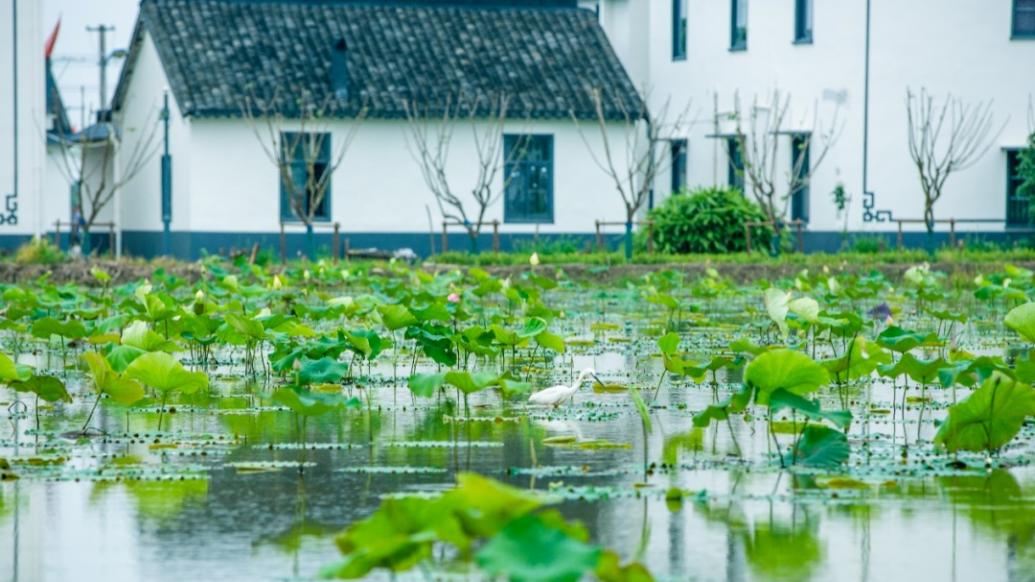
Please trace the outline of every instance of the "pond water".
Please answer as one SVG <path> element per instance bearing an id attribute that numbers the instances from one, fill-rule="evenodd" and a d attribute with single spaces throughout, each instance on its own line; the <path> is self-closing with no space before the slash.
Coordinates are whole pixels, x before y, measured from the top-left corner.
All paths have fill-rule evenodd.
<path id="1" fill-rule="evenodd" d="M 567 289 L 553 292 L 551 306 L 568 312 L 550 325 L 570 343 L 566 355 L 503 353 L 537 388 L 570 381 L 578 370 L 591 366 L 609 386 L 585 384 L 572 401 L 556 408 L 528 406 L 523 398 L 504 400 L 496 390 L 474 393 L 466 403 L 448 386 L 430 398 L 414 398 L 405 385 L 412 352 L 405 343 L 368 366 L 353 365 L 355 377 L 341 388 L 363 404 L 300 422 L 290 410 L 271 401 L 270 394 L 283 380 L 245 373 L 242 349 L 217 351 L 219 363 L 207 369 L 211 390 L 190 398 L 174 398 L 160 415 L 156 406 L 132 410 L 107 402 L 96 408 L 90 437 L 77 436 L 95 406 L 90 380 L 68 363 L 86 348 L 36 347 L 17 360 L 61 375 L 74 402 L 39 406 L 30 394 L 0 388 L 0 453 L 19 478 L 0 482 L 0 577 L 16 581 L 110 580 L 310 580 L 341 557 L 334 535 L 373 513 L 387 496 L 438 494 L 454 486 L 458 473 L 475 472 L 520 488 L 549 492 L 564 515 L 585 524 L 593 542 L 646 565 L 659 580 L 1035 581 L 1035 426 L 1029 421 L 998 457 L 962 452 L 957 458 L 935 450 L 932 440 L 950 405 L 969 396 L 971 389 L 904 388 L 876 376 L 849 387 L 843 396 L 828 388 L 817 394 L 824 410 L 849 407 L 854 417 L 846 433 L 852 454 L 838 469 L 781 468 L 778 455 L 798 433 L 801 418 L 778 412 L 774 427 L 759 408 L 694 431 L 692 417 L 741 388 L 743 368 L 699 383 L 664 373 L 656 342 L 662 326 L 678 328 L 684 346 L 703 358 L 744 335 L 763 343 L 780 341 L 760 307 L 757 292 L 749 288 L 712 300 L 696 299 L 693 313 L 667 313 L 638 299 L 640 292 Z M 917 314 L 908 324 L 933 329 L 974 354 L 1003 355 L 1007 340 L 994 310 L 955 330 Z M 478 579 L 478 574 L 415 569 L 395 579 Z M 645 424 L 625 386 L 639 386 L 649 402 L 650 427 Z M 814 341 L 812 356 L 822 359 L 841 346 Z M 430 372 L 438 368 L 422 356 L 412 356 L 414 370 Z M 191 353 L 178 354 L 190 367 L 198 367 Z M 861 313 L 877 300 L 851 303 Z M 5 352 L 12 353 L 13 335 L 6 336 Z"/>
<path id="2" fill-rule="evenodd" d="M 407 393 L 378 388 L 370 409 L 310 421 L 306 449 L 301 451 L 290 412 L 255 410 L 244 386 L 207 408 L 182 408 L 167 417 L 165 431 L 157 433 L 157 414 L 134 413 L 129 417 L 103 408 L 96 426 L 110 434 L 77 445 L 58 435 L 76 427 L 88 411 L 67 407 L 62 417 L 44 416 L 41 433 L 35 436 L 33 414 L 21 415 L 4 427 L 3 456 L 34 463 L 35 477 L 4 483 L 0 524 L 0 571 L 13 580 L 261 580 L 308 579 L 339 557 L 332 535 L 374 511 L 384 495 L 441 491 L 451 486 L 458 471 L 475 471 L 523 488 L 551 490 L 563 497 L 562 512 L 585 523 L 595 540 L 629 558 L 637 554 L 660 580 L 1030 580 L 1035 574 L 1035 471 L 1026 466 L 975 473 L 955 471 L 920 447 L 901 459 L 902 438 L 930 440 L 934 422 L 917 423 L 918 410 L 908 410 L 905 420 L 874 414 L 851 427 L 852 458 L 843 484 L 805 471 L 783 472 L 770 460 L 764 420 L 736 423 L 709 427 L 700 442 L 684 448 L 676 466 L 659 466 L 666 439 L 689 425 L 690 410 L 700 410 L 714 399 L 708 387 L 664 386 L 655 402 L 653 431 L 646 435 L 627 395 L 581 391 L 574 403 L 554 410 L 500 405 L 494 397 L 475 398 L 469 422 L 449 402 L 412 404 Z M 576 358 L 576 368 L 591 363 L 607 378 L 629 363 L 627 354 L 615 352 Z M 574 444 L 543 444 L 544 438 L 562 436 L 610 445 L 584 448 Z M 890 386 L 875 385 L 871 397 L 873 407 L 890 407 Z M 1015 455 L 1031 454 L 1032 430 L 1025 428 Z M 673 486 L 693 492 L 680 502 L 665 501 L 665 492 Z M 301 475 L 294 466 L 274 467 L 303 460 L 310 464 Z M 940 393 L 932 408 L 952 397 Z"/>

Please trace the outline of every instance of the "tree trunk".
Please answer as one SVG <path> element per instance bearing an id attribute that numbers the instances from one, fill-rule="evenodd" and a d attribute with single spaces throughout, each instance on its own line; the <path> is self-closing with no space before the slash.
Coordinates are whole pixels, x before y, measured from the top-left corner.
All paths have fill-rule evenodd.
<path id="1" fill-rule="evenodd" d="M 476 230 L 468 230 L 469 240 L 469 250 L 471 254 L 477 254 L 479 251 L 479 246 L 478 242 L 479 234 Z"/>
<path id="2" fill-rule="evenodd" d="M 633 255 L 633 222 L 631 218 L 627 218 L 625 225 L 624 248 L 624 252 L 626 260 L 631 260 Z"/>
<path id="3" fill-rule="evenodd" d="M 314 231 L 312 223 L 306 223 L 306 251 L 307 255 L 310 260 L 315 260 L 316 254 L 314 235 Z"/>
<path id="4" fill-rule="evenodd" d="M 91 245 L 89 225 L 85 225 L 80 229 L 81 247 L 81 254 L 84 256 L 89 256 L 91 249 Z"/>
<path id="5" fill-rule="evenodd" d="M 926 244 L 928 253 L 933 256 L 936 251 L 935 239 L 934 234 L 935 220 L 933 210 L 933 204 L 929 199 L 925 204 L 924 219 L 927 232 L 927 239 Z"/>

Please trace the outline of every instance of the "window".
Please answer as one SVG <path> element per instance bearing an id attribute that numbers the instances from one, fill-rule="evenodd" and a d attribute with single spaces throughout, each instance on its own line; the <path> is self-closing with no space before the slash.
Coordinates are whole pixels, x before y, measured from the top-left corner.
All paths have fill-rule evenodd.
<path id="1" fill-rule="evenodd" d="M 810 164 L 810 134 L 792 134 L 791 139 L 791 176 L 793 176 L 791 198 L 791 219 L 809 222 Z"/>
<path id="2" fill-rule="evenodd" d="M 795 0 L 795 31 L 794 42 L 800 44 L 808 44 L 812 43 L 813 23 L 813 0 Z"/>
<path id="3" fill-rule="evenodd" d="M 331 192 L 329 171 L 330 165 L 331 137 L 330 133 L 314 133 L 282 132 L 281 137 L 282 172 L 280 187 L 280 213 L 282 221 L 298 221 L 299 217 L 292 211 L 291 199 L 297 200 L 300 211 L 308 216 L 313 201 L 319 199 L 319 204 L 312 217 L 317 221 L 329 221 Z"/>
<path id="4" fill-rule="evenodd" d="M 671 194 L 681 193 L 687 186 L 687 140 L 683 139 L 671 140 Z"/>
<path id="5" fill-rule="evenodd" d="M 1028 198 L 1021 195 L 1018 191 L 1022 181 L 1020 173 L 1021 150 L 1008 150 L 1006 154 L 1007 198 L 1007 226 L 1028 226 L 1032 223 L 1029 208 L 1030 203 Z"/>
<path id="6" fill-rule="evenodd" d="M 506 180 L 504 194 L 504 221 L 508 223 L 553 223 L 553 135 L 505 135 L 504 140 L 504 175 Z"/>
<path id="7" fill-rule="evenodd" d="M 1012 38 L 1026 38 L 1035 39 L 1035 0 L 1013 0 L 1012 33 Z"/>
<path id="8" fill-rule="evenodd" d="M 726 137 L 727 143 L 727 152 L 729 164 L 728 169 L 728 186 L 737 190 L 744 192 L 744 167 L 739 138 L 735 136 Z"/>
<path id="9" fill-rule="evenodd" d="M 746 50 L 747 46 L 747 8 L 748 0 L 731 0 L 731 39 L 730 50 Z"/>
<path id="10" fill-rule="evenodd" d="M 672 0 L 672 43 L 673 41 L 672 56 L 673 60 L 684 60 L 687 56 L 687 0 Z"/>

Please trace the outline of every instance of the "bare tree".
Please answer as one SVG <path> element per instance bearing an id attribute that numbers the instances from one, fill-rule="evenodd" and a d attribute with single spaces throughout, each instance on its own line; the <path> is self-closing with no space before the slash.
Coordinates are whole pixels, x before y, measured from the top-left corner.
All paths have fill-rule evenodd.
<path id="1" fill-rule="evenodd" d="M 348 105 L 334 92 L 320 99 L 305 89 L 282 90 L 278 88 L 269 99 L 258 97 L 253 94 L 243 100 L 241 107 L 242 115 L 249 123 L 268 160 L 275 166 L 292 215 L 306 227 L 307 254 L 311 259 L 315 257 L 313 226 L 330 187 L 334 173 L 341 164 L 368 112 L 365 103 L 352 112 L 351 121 L 339 139 L 332 139 L 334 120 L 349 112 Z"/>
<path id="2" fill-rule="evenodd" d="M 104 210 L 113 200 L 118 191 L 142 171 L 157 153 L 159 149 L 157 112 L 148 115 L 141 127 L 131 129 L 139 132 L 128 151 L 121 151 L 126 142 L 120 140 L 119 132 L 127 128 L 117 128 L 113 122 L 103 122 L 73 135 L 56 135 L 56 142 L 61 153 L 59 171 L 77 194 L 73 197 L 72 206 L 75 216 L 71 217 L 72 231 L 81 230 L 83 253 L 90 254 L 90 231 Z M 115 168 L 116 153 L 122 155 L 120 168 Z"/>
<path id="3" fill-rule="evenodd" d="M 992 108 L 992 101 L 973 103 L 968 103 L 949 94 L 939 105 L 923 87 L 918 95 L 907 89 L 906 102 L 909 152 L 918 172 L 924 197 L 924 219 L 929 235 L 934 231 L 934 206 L 943 194 L 944 185 L 951 174 L 969 168 L 984 155 L 1005 127 L 1006 122 L 996 130 Z"/>
<path id="4" fill-rule="evenodd" d="M 600 154 L 584 130 L 574 109 L 569 113 L 594 162 L 609 176 L 625 207 L 625 255 L 630 259 L 632 252 L 632 228 L 636 215 L 648 200 L 657 176 L 667 170 L 672 160 L 663 156 L 659 160 L 658 143 L 683 135 L 687 127 L 690 104 L 672 116 L 670 109 L 670 101 L 666 100 L 655 112 L 646 107 L 646 98 L 642 98 L 634 107 L 629 106 L 624 99 L 613 99 L 619 110 L 617 116 L 609 114 L 605 107 L 605 96 L 599 87 L 589 89 L 600 139 Z M 625 143 L 613 144 L 613 132 L 618 127 Z M 624 160 L 619 164 L 619 155 L 624 155 Z M 621 147 L 622 151 L 615 153 L 616 147 Z"/>
<path id="5" fill-rule="evenodd" d="M 811 123 L 807 125 L 804 120 L 789 128 L 787 119 L 791 99 L 775 89 L 768 105 L 760 105 L 756 96 L 747 115 L 742 114 L 739 96 L 734 97 L 734 118 L 736 122 L 736 143 L 740 151 L 746 188 L 778 231 L 782 229 L 793 196 L 808 186 L 814 174 L 840 136 L 843 124 L 839 119 L 839 108 L 835 108 L 827 124 L 821 122 L 817 105 L 812 108 Z M 791 136 L 798 136 L 797 151 L 791 150 L 791 168 L 785 173 L 778 173 L 780 142 Z M 747 131 L 743 126 L 746 117 Z M 809 156 L 802 155 L 807 149 Z"/>
<path id="6" fill-rule="evenodd" d="M 497 189 L 497 175 L 501 174 L 506 163 L 521 157 L 525 148 L 519 140 L 519 145 L 508 152 L 504 151 L 504 131 L 510 98 L 502 93 L 494 96 L 482 97 L 447 97 L 439 112 L 434 112 L 431 106 L 421 106 L 416 100 L 403 103 L 409 127 L 407 145 L 411 155 L 420 168 L 425 183 L 433 195 L 443 219 L 455 222 L 463 226 L 468 234 L 471 252 L 477 251 L 479 236 L 488 211 L 502 196 L 512 177 L 504 174 L 501 188 Z M 448 169 L 452 142 L 457 125 L 469 125 L 475 152 L 477 172 L 470 191 L 473 204 L 469 210 L 450 176 Z"/>

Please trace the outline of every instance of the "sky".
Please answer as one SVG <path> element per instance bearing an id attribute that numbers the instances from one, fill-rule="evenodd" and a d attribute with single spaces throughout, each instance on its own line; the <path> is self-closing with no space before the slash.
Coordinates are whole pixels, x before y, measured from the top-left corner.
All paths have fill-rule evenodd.
<path id="1" fill-rule="evenodd" d="M 92 117 L 100 102 L 99 89 L 98 44 L 98 33 L 86 31 L 86 27 L 102 24 L 116 28 L 107 35 L 107 47 L 109 54 L 112 50 L 127 48 L 138 10 L 138 0 L 33 0 L 43 2 L 43 33 L 47 37 L 60 17 L 61 27 L 53 55 L 53 70 L 71 121 L 76 128 L 80 128 L 84 116 Z M 122 59 L 112 59 L 109 63 L 107 74 L 108 100 L 113 94 L 122 65 Z M 87 126 L 92 120 L 87 118 Z"/>

